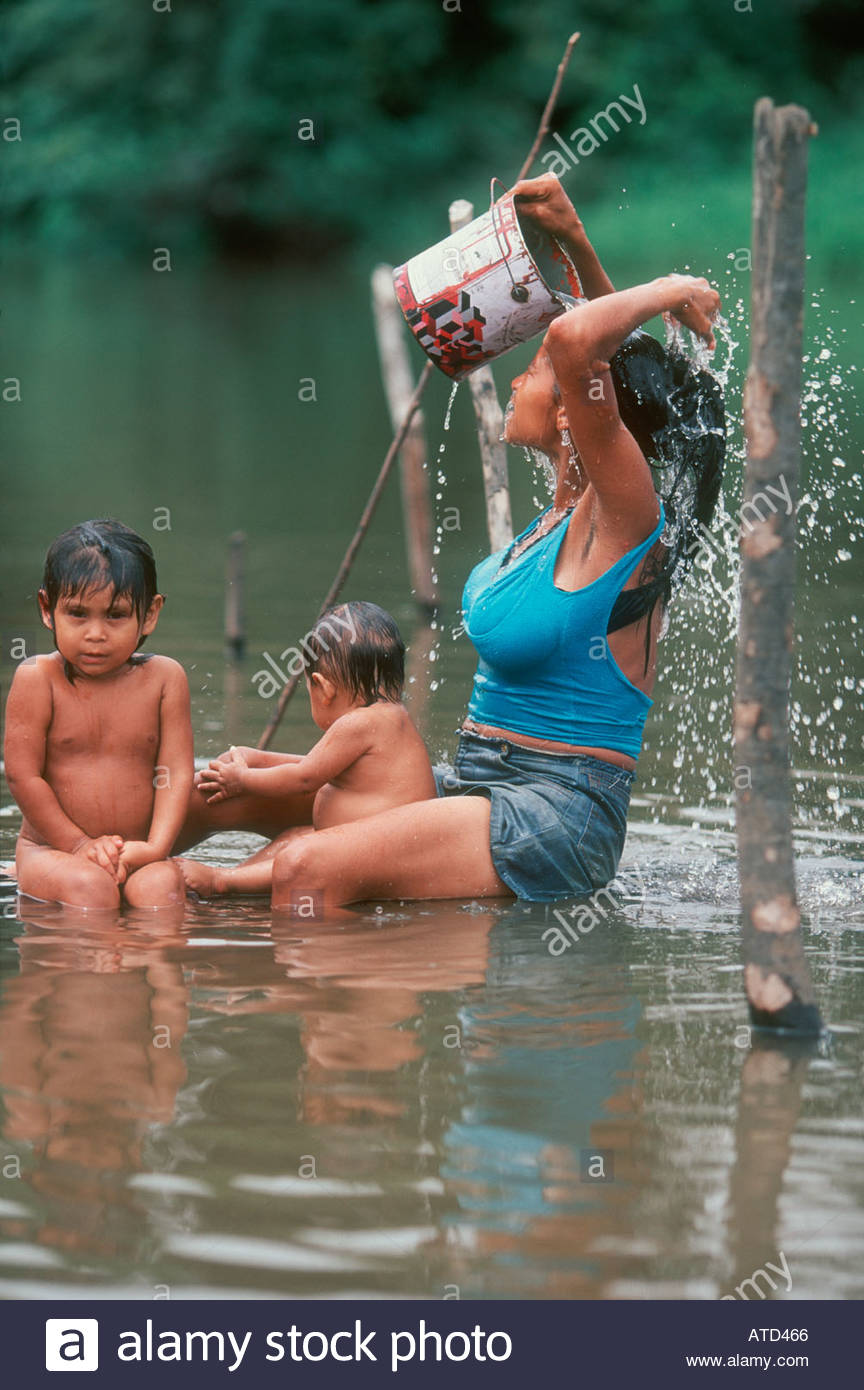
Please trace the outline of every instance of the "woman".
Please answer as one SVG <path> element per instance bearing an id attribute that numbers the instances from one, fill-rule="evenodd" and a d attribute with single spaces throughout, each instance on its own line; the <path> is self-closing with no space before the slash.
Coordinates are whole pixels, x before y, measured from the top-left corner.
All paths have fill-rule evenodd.
<path id="1" fill-rule="evenodd" d="M 714 347 L 712 325 L 720 300 L 704 279 L 673 275 L 616 294 L 559 180 L 549 175 L 519 183 L 514 190 L 520 214 L 532 218 L 565 245 L 577 268 L 588 303 L 554 320 L 528 370 L 515 379 L 505 418 L 505 440 L 539 450 L 554 464 L 556 483 L 552 503 L 507 549 L 476 566 L 462 595 L 465 627 L 481 658 L 453 769 L 435 768 L 438 797 L 294 839 L 274 859 L 273 906 L 286 909 L 309 900 L 327 907 L 375 898 L 445 898 L 520 897 L 542 902 L 589 893 L 613 879 L 624 843 L 630 791 L 654 678 L 656 641 L 672 577 L 689 544 L 687 521 L 708 519 L 718 490 L 723 430 L 715 392 L 707 426 L 700 420 L 706 382 L 652 339 L 632 339 L 634 329 L 659 313 L 669 314 Z M 676 473 L 668 490 L 668 517 L 643 449 L 660 456 L 660 477 Z M 258 829 L 263 808 L 237 807 L 233 824 Z M 678 452 L 656 444 L 680 420 Z M 300 805 L 290 810 L 293 825 L 309 818 Z"/>

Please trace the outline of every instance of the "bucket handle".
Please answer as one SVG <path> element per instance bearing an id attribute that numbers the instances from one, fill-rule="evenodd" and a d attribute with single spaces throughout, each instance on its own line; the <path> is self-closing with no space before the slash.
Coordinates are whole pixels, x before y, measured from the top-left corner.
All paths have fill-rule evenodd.
<path id="1" fill-rule="evenodd" d="M 505 249 L 502 245 L 502 231 L 496 213 L 496 204 L 494 194 L 494 189 L 497 182 L 504 190 L 506 196 L 510 191 L 500 178 L 493 176 L 490 182 L 490 213 L 498 247 L 504 265 L 511 282 L 510 296 L 515 302 L 524 303 L 529 299 L 529 291 L 524 285 L 516 284 Z"/>

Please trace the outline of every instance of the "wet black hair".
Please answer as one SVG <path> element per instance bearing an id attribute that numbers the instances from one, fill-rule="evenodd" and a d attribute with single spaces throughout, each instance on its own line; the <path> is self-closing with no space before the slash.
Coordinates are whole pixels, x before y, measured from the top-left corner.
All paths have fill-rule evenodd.
<path id="1" fill-rule="evenodd" d="M 646 636 L 646 668 L 650 642 L 650 616 L 658 600 L 666 606 L 682 585 L 697 553 L 702 527 L 709 527 L 720 492 L 726 448 L 726 419 L 722 387 L 712 373 L 696 366 L 682 351 L 665 345 L 640 329 L 627 338 L 609 362 L 621 418 L 638 443 L 651 468 L 655 489 L 664 506 L 666 521 L 662 539 L 667 551 L 661 560 L 646 557 L 639 584 L 646 589 L 643 610 L 649 618 Z"/>
<path id="2" fill-rule="evenodd" d="M 112 599 L 125 596 L 129 599 L 140 622 L 145 616 L 158 590 L 155 560 L 152 549 L 143 538 L 119 521 L 110 518 L 83 522 L 64 532 L 53 541 L 46 556 L 42 585 L 52 615 L 60 598 L 82 593 L 92 587 L 112 586 Z M 65 665 L 67 678 L 74 679 L 68 661 Z M 137 647 L 147 640 L 142 636 Z"/>
<path id="3" fill-rule="evenodd" d="M 366 707 L 381 699 L 399 703 L 403 694 L 405 646 L 397 625 L 389 613 L 370 601 L 353 601 L 332 606 L 325 611 L 303 643 L 308 654 L 307 673 L 309 677 L 318 670 L 340 687 L 349 691 L 354 699 L 361 696 Z"/>

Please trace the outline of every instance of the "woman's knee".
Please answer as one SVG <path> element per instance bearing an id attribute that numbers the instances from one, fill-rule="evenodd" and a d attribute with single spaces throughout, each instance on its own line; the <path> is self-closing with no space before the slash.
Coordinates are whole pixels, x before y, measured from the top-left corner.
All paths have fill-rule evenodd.
<path id="1" fill-rule="evenodd" d="M 185 886 L 182 873 L 178 865 L 171 859 L 157 863 L 146 865 L 132 873 L 124 885 L 123 894 L 127 905 L 134 907 L 155 907 L 172 906 L 183 903 L 185 899 Z"/>
<path id="2" fill-rule="evenodd" d="M 276 854 L 273 863 L 272 891 L 274 906 L 284 901 L 287 894 L 320 887 L 320 858 L 313 843 L 314 835 L 294 839 Z"/>

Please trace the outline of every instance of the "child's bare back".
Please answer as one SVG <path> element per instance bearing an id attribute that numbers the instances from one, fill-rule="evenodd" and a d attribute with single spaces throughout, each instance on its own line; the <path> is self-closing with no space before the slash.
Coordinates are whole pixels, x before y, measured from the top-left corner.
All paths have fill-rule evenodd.
<path id="1" fill-rule="evenodd" d="M 318 830 L 361 819 L 393 807 L 436 796 L 436 788 L 425 744 L 403 705 L 381 700 L 371 706 L 355 710 L 342 716 L 338 722 L 340 734 L 357 748 L 357 758 L 317 790 L 313 811 L 313 827 Z"/>

